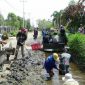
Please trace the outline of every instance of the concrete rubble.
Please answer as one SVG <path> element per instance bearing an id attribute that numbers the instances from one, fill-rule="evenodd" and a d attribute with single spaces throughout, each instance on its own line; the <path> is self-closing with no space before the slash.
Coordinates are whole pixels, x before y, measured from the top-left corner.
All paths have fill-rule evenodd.
<path id="1" fill-rule="evenodd" d="M 10 69 L 7 69 L 12 73 L 8 73 L 5 77 L 4 75 L 4 79 L 7 79 L 2 81 L 4 82 L 0 82 L 0 85 L 46 85 L 44 80 L 42 79 L 41 75 L 41 71 L 43 67 L 44 56 L 43 58 L 42 54 L 43 56 L 43 53 L 39 51 L 31 51 L 27 54 L 29 55 L 24 58 L 18 59 L 13 61 L 10 66 Z"/>

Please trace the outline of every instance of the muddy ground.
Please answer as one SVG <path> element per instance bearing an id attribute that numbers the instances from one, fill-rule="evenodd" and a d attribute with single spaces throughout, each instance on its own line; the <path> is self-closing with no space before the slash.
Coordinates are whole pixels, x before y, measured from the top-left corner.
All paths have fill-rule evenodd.
<path id="1" fill-rule="evenodd" d="M 0 83 L 0 85 L 57 85 L 55 84 L 60 85 L 58 80 L 58 76 L 54 76 L 53 81 L 53 83 L 51 79 L 51 81 L 46 81 L 45 78 L 46 73 L 44 67 L 43 69 L 43 65 L 45 58 L 44 52 L 38 51 L 34 51 L 28 50 L 27 53 L 28 53 L 26 57 L 25 58 L 21 58 L 16 60 L 12 60 L 10 63 L 10 66 L 6 68 L 5 72 L 7 72 L 7 75 L 2 74 L 1 76 L 2 80 Z M 55 71 L 55 75 L 59 74 L 57 73 L 59 72 L 55 70 L 54 73 Z"/>
<path id="2" fill-rule="evenodd" d="M 3 64 L 2 68 L 3 66 L 3 69 L 0 69 L 1 73 L 0 71 L 0 85 L 61 85 L 63 84 L 62 77 L 63 76 L 58 75 L 58 71 L 54 69 L 54 74 L 55 72 L 54 78 L 53 76 L 52 80 L 48 81 L 44 80 L 46 79 L 45 75 L 46 77 L 46 73 L 44 67 L 43 69 L 43 64 L 45 60 L 45 57 L 49 54 L 47 54 L 43 52 L 38 50 L 39 51 L 34 51 L 30 49 L 29 49 L 25 49 L 25 56 L 23 59 L 21 56 L 21 52 L 19 52 L 18 57 L 18 59 L 16 60 L 11 60 L 15 57 L 13 56 L 10 57 L 10 61 L 8 63 L 7 61 Z M 81 72 L 76 67 L 73 63 L 73 66 L 71 63 L 70 69 L 71 73 L 72 73 L 74 78 L 81 84 L 79 85 L 85 85 L 85 75 Z M 30 34 L 29 32 L 28 37 L 28 39 L 26 44 L 29 44 L 28 47 L 29 48 L 29 47 L 34 41 L 32 37 L 32 33 Z M 16 40 L 12 39 L 15 45 Z M 40 39 L 39 40 L 40 42 Z"/>

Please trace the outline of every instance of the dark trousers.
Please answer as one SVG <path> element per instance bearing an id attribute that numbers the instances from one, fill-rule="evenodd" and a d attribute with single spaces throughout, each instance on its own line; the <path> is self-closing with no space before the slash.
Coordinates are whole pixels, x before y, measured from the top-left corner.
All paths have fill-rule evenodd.
<path id="1" fill-rule="evenodd" d="M 59 73 L 61 75 L 65 75 L 66 71 L 66 68 L 64 64 L 60 64 L 59 67 L 60 68 Z"/>
<path id="2" fill-rule="evenodd" d="M 54 74 L 53 69 L 49 70 L 46 69 L 46 70 L 50 77 L 53 77 Z"/>
<path id="3" fill-rule="evenodd" d="M 16 59 L 19 51 L 20 46 L 21 48 L 21 53 L 23 58 L 24 56 L 24 45 L 21 46 L 17 45 L 16 48 L 15 53 L 15 57 Z"/>
<path id="4" fill-rule="evenodd" d="M 69 65 L 65 65 L 66 71 L 66 73 L 69 73 Z"/>
<path id="5" fill-rule="evenodd" d="M 66 75 L 64 74 L 69 73 L 69 65 L 61 64 L 59 66 L 60 69 L 59 72 L 60 75 Z"/>

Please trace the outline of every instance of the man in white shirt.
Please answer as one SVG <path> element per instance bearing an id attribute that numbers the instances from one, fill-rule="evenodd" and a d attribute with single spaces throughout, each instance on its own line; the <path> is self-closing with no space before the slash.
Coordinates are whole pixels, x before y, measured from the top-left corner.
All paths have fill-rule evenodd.
<path id="1" fill-rule="evenodd" d="M 68 53 L 67 54 L 67 50 L 65 48 L 65 53 L 64 51 L 61 55 L 62 58 L 64 58 L 64 62 L 63 60 L 65 67 L 66 74 L 67 73 L 69 73 L 69 63 L 71 55 Z"/>
<path id="2" fill-rule="evenodd" d="M 67 73 L 66 75 L 65 73 L 65 77 L 62 77 L 62 79 L 64 82 L 64 84 L 62 85 L 79 85 L 79 82 L 74 79 L 73 78 L 71 73 Z"/>

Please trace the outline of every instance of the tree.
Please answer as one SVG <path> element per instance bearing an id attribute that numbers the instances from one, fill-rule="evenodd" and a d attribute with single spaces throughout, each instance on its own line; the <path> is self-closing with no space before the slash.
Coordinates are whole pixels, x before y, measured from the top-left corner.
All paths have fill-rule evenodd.
<path id="1" fill-rule="evenodd" d="M 63 14 L 64 18 L 66 18 L 67 24 L 70 19 L 71 21 L 68 26 L 67 28 L 71 28 L 71 27 L 75 29 L 75 31 L 77 31 L 79 26 L 80 26 L 81 22 L 84 26 L 85 18 L 85 12 L 83 6 L 84 5 L 80 3 L 76 3 L 73 1 L 71 1 L 69 5 L 67 6 L 69 7 L 66 7 Z"/>
<path id="2" fill-rule="evenodd" d="M 29 19 L 25 22 L 27 23 L 26 26 L 27 29 L 30 30 L 31 24 L 30 23 L 30 19 Z"/>
<path id="3" fill-rule="evenodd" d="M 69 3 L 69 5 L 75 5 L 77 3 L 73 0 L 71 0 Z"/>
<path id="4" fill-rule="evenodd" d="M 4 18 L 0 13 L 0 26 L 4 25 Z"/>
<path id="5" fill-rule="evenodd" d="M 39 29 L 43 30 L 41 29 L 43 28 L 51 28 L 52 26 L 52 22 L 48 20 L 42 19 L 44 20 L 37 20 L 37 22 Z"/>
<path id="6" fill-rule="evenodd" d="M 23 19 L 21 17 L 17 16 L 13 13 L 9 13 L 6 21 L 7 21 L 7 25 L 12 27 L 16 27 L 14 28 L 18 29 L 22 27 Z"/>
<path id="7" fill-rule="evenodd" d="M 13 13 L 9 13 L 7 18 L 8 24 L 8 25 L 12 26 L 15 26 L 15 23 L 17 19 L 16 20 L 16 15 Z"/>
<path id="8" fill-rule="evenodd" d="M 60 13 L 56 11 L 53 11 L 55 12 L 51 15 L 53 18 L 53 26 L 55 27 L 59 27 L 59 26 L 60 22 L 59 24 L 60 20 L 59 22 L 60 18 Z"/>
<path id="9" fill-rule="evenodd" d="M 19 21 L 19 28 L 18 26 L 19 30 L 22 26 L 23 28 L 23 18 L 22 18 L 19 16 L 17 16 L 17 20 Z"/>

